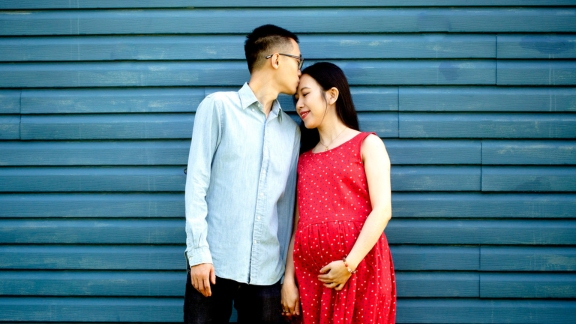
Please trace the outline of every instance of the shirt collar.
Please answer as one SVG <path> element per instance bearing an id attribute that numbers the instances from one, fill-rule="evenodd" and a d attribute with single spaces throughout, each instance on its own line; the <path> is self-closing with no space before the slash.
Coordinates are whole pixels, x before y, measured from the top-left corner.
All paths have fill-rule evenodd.
<path id="1" fill-rule="evenodd" d="M 248 108 L 253 105 L 256 105 L 257 108 L 262 111 L 261 105 L 251 89 L 247 83 L 245 83 L 242 88 L 238 91 L 241 103 L 242 108 L 244 109 Z M 273 103 L 272 108 L 270 114 L 272 117 L 277 116 L 280 122 L 282 121 L 282 109 L 278 100 L 276 98 Z"/>

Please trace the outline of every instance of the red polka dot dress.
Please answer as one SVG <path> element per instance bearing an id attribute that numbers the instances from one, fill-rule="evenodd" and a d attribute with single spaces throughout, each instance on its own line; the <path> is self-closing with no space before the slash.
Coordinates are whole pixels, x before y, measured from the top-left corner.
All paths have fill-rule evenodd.
<path id="1" fill-rule="evenodd" d="M 371 133 L 361 133 L 338 147 L 325 152 L 315 153 L 309 151 L 301 155 L 298 164 L 298 179 L 297 188 L 298 196 L 299 218 L 294 247 L 294 260 L 296 276 L 300 293 L 303 323 L 308 324 L 324 323 L 328 324 L 371 323 L 395 323 L 396 307 L 396 297 L 395 280 L 392 258 L 386 236 L 382 235 L 376 244 L 357 267 L 357 272 L 352 275 L 340 292 L 326 287 L 317 279 L 321 269 L 332 261 L 341 260 L 350 252 L 359 235 L 363 225 L 372 210 L 368 190 L 368 186 L 361 156 L 361 147 L 363 140 Z"/>

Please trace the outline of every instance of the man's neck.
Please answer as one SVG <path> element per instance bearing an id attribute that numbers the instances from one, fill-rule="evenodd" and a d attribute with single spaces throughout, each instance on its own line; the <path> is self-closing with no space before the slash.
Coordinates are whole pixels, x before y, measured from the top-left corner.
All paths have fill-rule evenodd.
<path id="1" fill-rule="evenodd" d="M 264 78 L 253 75 L 249 82 L 249 86 L 258 100 L 263 106 L 263 110 L 267 118 L 272 108 L 273 103 L 278 97 L 279 93 L 272 84 L 273 84 L 271 80 L 264 79 Z"/>

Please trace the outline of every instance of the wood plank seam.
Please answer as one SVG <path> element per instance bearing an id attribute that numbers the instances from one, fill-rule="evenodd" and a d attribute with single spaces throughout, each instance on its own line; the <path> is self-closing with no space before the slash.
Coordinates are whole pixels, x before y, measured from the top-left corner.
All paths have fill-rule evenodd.
<path id="1" fill-rule="evenodd" d="M 498 43 L 497 38 L 498 40 L 498 34 L 496 34 L 496 43 L 495 47 L 496 51 L 495 59 L 496 63 L 495 72 L 495 84 L 497 87 L 498 83 L 498 60 L 499 62 L 498 53 Z"/>
<path id="2" fill-rule="evenodd" d="M 19 128 L 18 139 L 21 140 L 22 140 L 22 97 L 23 89 L 20 89 L 19 94 Z"/>
<path id="3" fill-rule="evenodd" d="M 480 192 L 483 192 L 483 186 L 484 188 L 483 179 L 483 170 L 482 165 L 483 167 L 483 160 L 482 162 L 483 156 L 483 144 L 484 140 L 481 140 L 480 143 L 480 167 Z"/>
<path id="4" fill-rule="evenodd" d="M 398 130 L 397 134 L 397 138 L 400 138 L 400 86 L 398 86 L 397 89 L 397 130 Z"/>

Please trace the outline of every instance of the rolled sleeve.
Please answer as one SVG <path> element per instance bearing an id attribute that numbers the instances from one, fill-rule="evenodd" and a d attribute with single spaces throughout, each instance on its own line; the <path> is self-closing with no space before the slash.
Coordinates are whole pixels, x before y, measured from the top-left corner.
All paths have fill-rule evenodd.
<path id="1" fill-rule="evenodd" d="M 206 197 L 210 183 L 212 161 L 220 140 L 220 126 L 217 102 L 212 96 L 208 96 L 200 104 L 195 115 L 189 156 L 188 160 L 185 192 L 186 236 L 186 249 L 185 253 L 190 267 L 203 263 L 213 263 L 207 239 L 208 229 L 206 220 L 208 209 Z"/>

